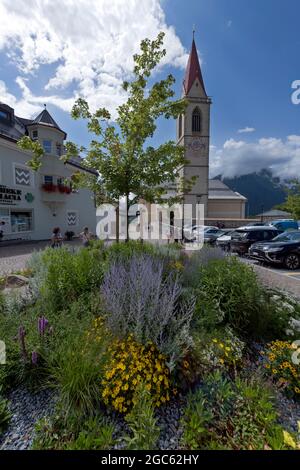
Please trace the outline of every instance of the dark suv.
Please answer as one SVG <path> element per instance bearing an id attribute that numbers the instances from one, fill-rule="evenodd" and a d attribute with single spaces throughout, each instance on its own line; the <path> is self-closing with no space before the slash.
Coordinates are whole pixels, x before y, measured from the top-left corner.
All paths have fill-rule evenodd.
<path id="1" fill-rule="evenodd" d="M 258 243 L 253 244 L 249 250 L 250 257 L 269 264 L 283 264 L 287 269 L 294 270 L 300 268 L 300 231 L 285 232 L 279 235 L 270 242 Z"/>
<path id="2" fill-rule="evenodd" d="M 269 226 L 249 226 L 245 227 L 238 228 L 231 236 L 230 247 L 231 252 L 239 254 L 241 256 L 247 254 L 250 247 L 255 243 L 259 242 L 270 241 L 280 233 L 276 228 Z"/>

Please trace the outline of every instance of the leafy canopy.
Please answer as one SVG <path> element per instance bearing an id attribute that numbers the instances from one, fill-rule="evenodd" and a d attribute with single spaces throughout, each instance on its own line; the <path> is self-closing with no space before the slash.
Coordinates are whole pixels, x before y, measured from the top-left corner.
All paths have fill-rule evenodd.
<path id="1" fill-rule="evenodd" d="M 291 182 L 291 187 L 289 188 L 286 200 L 284 203 L 277 207 L 288 212 L 292 215 L 295 220 L 300 220 L 300 179 L 296 179 Z"/>
<path id="2" fill-rule="evenodd" d="M 180 168 L 185 164 L 184 149 L 176 145 L 175 141 L 168 141 L 155 148 L 150 144 L 157 127 L 158 118 L 175 119 L 184 112 L 186 104 L 183 99 L 173 100 L 174 92 L 172 88 L 175 80 L 172 75 L 151 85 L 150 81 L 152 73 L 166 53 L 163 44 L 164 33 L 160 32 L 155 40 L 144 39 L 140 46 L 140 54 L 134 55 L 133 79 L 122 84 L 128 96 L 127 101 L 117 108 L 117 117 L 114 124 L 108 110 L 103 107 L 91 113 L 89 105 L 84 99 L 80 98 L 75 102 L 71 114 L 74 119 L 85 119 L 87 123 L 87 128 L 94 136 L 90 143 L 90 149 L 80 148 L 72 142 L 67 142 L 66 146 L 67 152 L 64 157 L 66 161 L 83 151 L 87 153 L 81 164 L 86 168 L 97 170 L 98 178 L 88 174 L 78 173 L 73 177 L 77 185 L 88 187 L 98 194 L 100 200 L 116 201 L 125 196 L 131 205 L 139 199 L 143 199 L 149 202 L 162 202 L 162 196 L 167 192 L 166 182 L 179 182 L 179 193 L 185 192 L 191 185 L 193 180 L 185 181 L 180 176 Z M 34 156 L 30 163 L 34 169 L 38 169 L 41 162 L 41 153 L 36 142 L 31 145 L 29 137 L 24 137 L 19 144 L 28 150 L 30 146 Z M 176 202 L 179 198 L 168 199 L 169 203 Z"/>

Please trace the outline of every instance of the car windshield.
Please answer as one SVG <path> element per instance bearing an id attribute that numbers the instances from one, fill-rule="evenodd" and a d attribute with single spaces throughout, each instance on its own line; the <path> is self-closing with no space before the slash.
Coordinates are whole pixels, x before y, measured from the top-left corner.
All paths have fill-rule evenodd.
<path id="1" fill-rule="evenodd" d="M 243 230 L 239 231 L 238 230 L 236 231 L 231 234 L 231 238 L 238 239 L 246 238 L 249 232 L 247 231 L 241 231 Z"/>
<path id="2" fill-rule="evenodd" d="M 272 241 L 274 242 L 278 242 L 293 241 L 293 240 L 300 241 L 300 233 L 294 232 L 286 232 L 284 233 L 279 235 L 275 237 Z"/>

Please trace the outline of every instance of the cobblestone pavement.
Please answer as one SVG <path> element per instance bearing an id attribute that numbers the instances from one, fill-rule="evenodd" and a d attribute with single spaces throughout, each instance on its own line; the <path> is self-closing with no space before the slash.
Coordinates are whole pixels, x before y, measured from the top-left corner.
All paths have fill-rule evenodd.
<path id="1" fill-rule="evenodd" d="M 0 276 L 1 276 L 24 269 L 28 260 L 33 252 L 42 250 L 49 246 L 49 241 L 42 241 L 30 243 L 18 244 L 6 246 L 0 246 Z M 74 240 L 71 242 L 65 242 L 64 244 L 68 246 L 80 246 L 80 240 Z"/>

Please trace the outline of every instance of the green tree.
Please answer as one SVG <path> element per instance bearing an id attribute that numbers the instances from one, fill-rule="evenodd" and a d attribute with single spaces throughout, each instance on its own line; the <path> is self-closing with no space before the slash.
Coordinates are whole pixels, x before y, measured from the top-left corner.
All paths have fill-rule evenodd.
<path id="1" fill-rule="evenodd" d="M 186 104 L 183 99 L 173 100 L 174 94 L 172 87 L 175 81 L 173 76 L 169 75 L 163 80 L 151 84 L 151 75 L 166 53 L 163 44 L 164 33 L 161 32 L 155 40 L 146 39 L 141 42 L 139 54 L 134 55 L 133 79 L 123 83 L 123 87 L 127 94 L 127 101 L 117 108 L 117 116 L 113 124 L 109 110 L 102 108 L 91 113 L 88 103 L 82 98 L 78 99 L 72 109 L 71 115 L 76 120 L 81 118 L 87 120 L 87 128 L 94 136 L 90 143 L 89 149 L 80 148 L 72 142 L 67 142 L 65 160 L 76 156 L 81 152 L 86 152 L 86 156 L 81 163 L 88 169 L 98 170 L 98 178 L 78 172 L 75 176 L 76 183 L 92 189 L 98 196 L 98 201 L 116 202 L 125 197 L 128 208 L 139 200 L 144 200 L 150 203 L 159 203 L 164 201 L 163 196 L 167 193 L 166 182 L 178 182 L 179 189 L 178 194 L 182 194 L 190 188 L 195 179 L 185 180 L 180 177 L 180 168 L 185 164 L 184 149 L 171 140 L 164 143 L 155 148 L 151 144 L 151 140 L 157 128 L 157 122 L 158 118 L 175 119 L 185 111 Z M 34 169 L 38 169 L 41 163 L 41 149 L 27 137 L 23 137 L 20 142 L 21 147 L 33 151 L 34 155 L 30 163 Z M 168 200 L 169 204 L 180 201 L 180 195 Z"/>
<path id="2" fill-rule="evenodd" d="M 291 186 L 290 187 L 287 191 L 287 197 L 285 202 L 279 206 L 276 206 L 280 209 L 284 210 L 288 212 L 292 215 L 295 220 L 300 220 L 300 179 L 296 179 L 291 182 Z"/>

